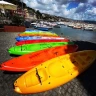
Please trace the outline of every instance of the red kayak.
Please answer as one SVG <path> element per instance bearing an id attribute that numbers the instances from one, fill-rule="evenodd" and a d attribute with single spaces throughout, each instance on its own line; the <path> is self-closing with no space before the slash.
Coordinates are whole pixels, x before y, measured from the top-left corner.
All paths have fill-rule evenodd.
<path id="1" fill-rule="evenodd" d="M 59 56 L 69 53 L 74 52 L 78 49 L 78 46 L 76 45 L 64 45 L 66 46 L 61 46 L 50 48 L 43 50 L 27 54 L 23 55 L 22 56 L 11 59 L 1 64 L 0 65 L 0 70 L 10 71 L 19 72 L 27 71 L 40 64 L 48 60 L 56 57 Z"/>
<path id="2" fill-rule="evenodd" d="M 48 39 L 44 39 L 46 40 L 40 39 L 42 40 L 27 40 L 21 41 L 14 43 L 18 46 L 19 45 L 28 44 L 37 43 L 41 42 L 39 43 L 44 42 L 69 42 L 71 40 L 65 39 L 60 39 L 62 40 L 58 39 L 56 40 L 52 39 L 54 40 Z"/>

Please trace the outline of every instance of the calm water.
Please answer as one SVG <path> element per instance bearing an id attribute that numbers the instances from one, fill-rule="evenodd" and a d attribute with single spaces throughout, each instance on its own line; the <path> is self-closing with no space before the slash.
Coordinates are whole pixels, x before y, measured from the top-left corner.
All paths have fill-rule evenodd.
<path id="1" fill-rule="evenodd" d="M 91 42 L 96 43 L 96 32 L 91 31 L 87 31 L 80 29 L 74 29 L 70 27 L 64 26 L 62 24 L 61 28 L 54 28 L 52 31 L 56 33 L 62 37 L 64 36 L 67 37 L 72 40 L 78 40 Z M 63 35 L 60 34 L 64 33 L 63 34 Z"/>

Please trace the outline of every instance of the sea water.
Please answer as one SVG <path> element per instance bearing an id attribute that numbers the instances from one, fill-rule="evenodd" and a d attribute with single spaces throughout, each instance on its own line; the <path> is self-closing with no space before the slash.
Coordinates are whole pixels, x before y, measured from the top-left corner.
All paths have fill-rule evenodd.
<path id="1" fill-rule="evenodd" d="M 60 28 L 54 28 L 51 30 L 57 34 L 62 37 L 66 37 L 72 40 L 78 40 L 91 42 L 96 43 L 96 32 L 92 31 L 88 31 L 81 29 L 76 29 L 62 25 Z"/>

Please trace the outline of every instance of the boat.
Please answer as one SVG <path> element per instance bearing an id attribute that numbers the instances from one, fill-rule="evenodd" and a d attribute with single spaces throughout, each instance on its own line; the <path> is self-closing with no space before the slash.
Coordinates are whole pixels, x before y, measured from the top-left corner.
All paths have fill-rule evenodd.
<path id="1" fill-rule="evenodd" d="M 18 36 L 40 36 L 53 37 L 57 37 L 59 36 L 55 33 L 48 32 L 44 32 L 40 31 L 41 32 L 30 32 L 26 33 L 28 32 L 18 34 Z"/>
<path id="2" fill-rule="evenodd" d="M 45 37 L 39 36 L 19 36 L 15 38 L 17 42 L 18 41 L 29 40 L 42 40 L 40 39 L 44 40 L 48 39 L 52 40 L 56 40 L 59 39 L 57 40 L 61 39 L 59 40 L 65 39 L 63 40 L 67 39 L 63 37 L 47 37 L 43 36 Z"/>
<path id="3" fill-rule="evenodd" d="M 8 71 L 21 72 L 27 71 L 44 62 L 55 57 L 63 55 L 69 53 L 74 52 L 78 49 L 78 45 L 67 45 L 63 46 L 59 46 L 51 48 L 50 48 L 43 50 L 31 53 L 24 55 L 14 58 L 11 59 L 7 61 L 2 63 L 1 65 L 0 63 L 0 70 Z"/>
<path id="4" fill-rule="evenodd" d="M 47 31 L 51 28 L 41 27 L 34 27 L 37 29 L 43 31 Z"/>
<path id="5" fill-rule="evenodd" d="M 67 39 L 61 39 L 63 40 L 58 39 L 54 40 L 56 39 L 51 40 L 53 39 L 44 39 L 46 40 L 42 39 L 40 40 L 29 40 L 19 41 L 14 44 L 18 46 L 21 45 L 28 44 L 39 43 L 46 42 L 44 43 L 49 42 L 69 42 L 71 40 Z"/>
<path id="6" fill-rule="evenodd" d="M 29 53 L 34 52 L 45 49 L 57 46 L 67 45 L 70 44 L 68 45 L 72 45 L 75 43 L 73 42 L 49 42 L 45 43 L 41 43 L 27 44 L 19 46 L 14 46 L 10 48 L 9 48 L 8 52 L 11 54 L 18 55 L 23 55 Z"/>
<path id="7" fill-rule="evenodd" d="M 61 85 L 65 84 L 70 81 L 83 72 L 90 67 L 95 60 L 96 58 L 96 50 L 82 50 L 84 51 L 79 51 L 71 53 L 56 57 L 44 62 L 33 68 L 28 71 L 18 78 L 14 83 L 14 91 L 18 93 L 24 94 L 44 92 L 45 91 L 50 90 L 54 88 L 59 87 Z"/>
<path id="8" fill-rule="evenodd" d="M 57 24 L 57 25 L 54 26 L 54 28 L 60 28 L 61 26 Z"/>
<path id="9" fill-rule="evenodd" d="M 44 25 L 40 24 L 38 24 L 34 26 L 34 28 L 42 31 L 49 31 L 50 29 L 54 29 L 53 28 L 49 26 L 42 24 Z"/>

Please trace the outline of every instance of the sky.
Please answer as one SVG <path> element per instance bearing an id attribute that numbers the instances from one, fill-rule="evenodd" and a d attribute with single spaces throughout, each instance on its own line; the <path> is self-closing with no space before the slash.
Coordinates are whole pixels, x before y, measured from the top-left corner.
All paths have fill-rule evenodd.
<path id="1" fill-rule="evenodd" d="M 34 9 L 37 10 L 38 10 L 42 13 L 44 13 L 58 16 L 72 19 L 77 20 L 91 20 L 96 21 L 96 0 L 20 0 L 22 1 L 29 7 Z"/>

